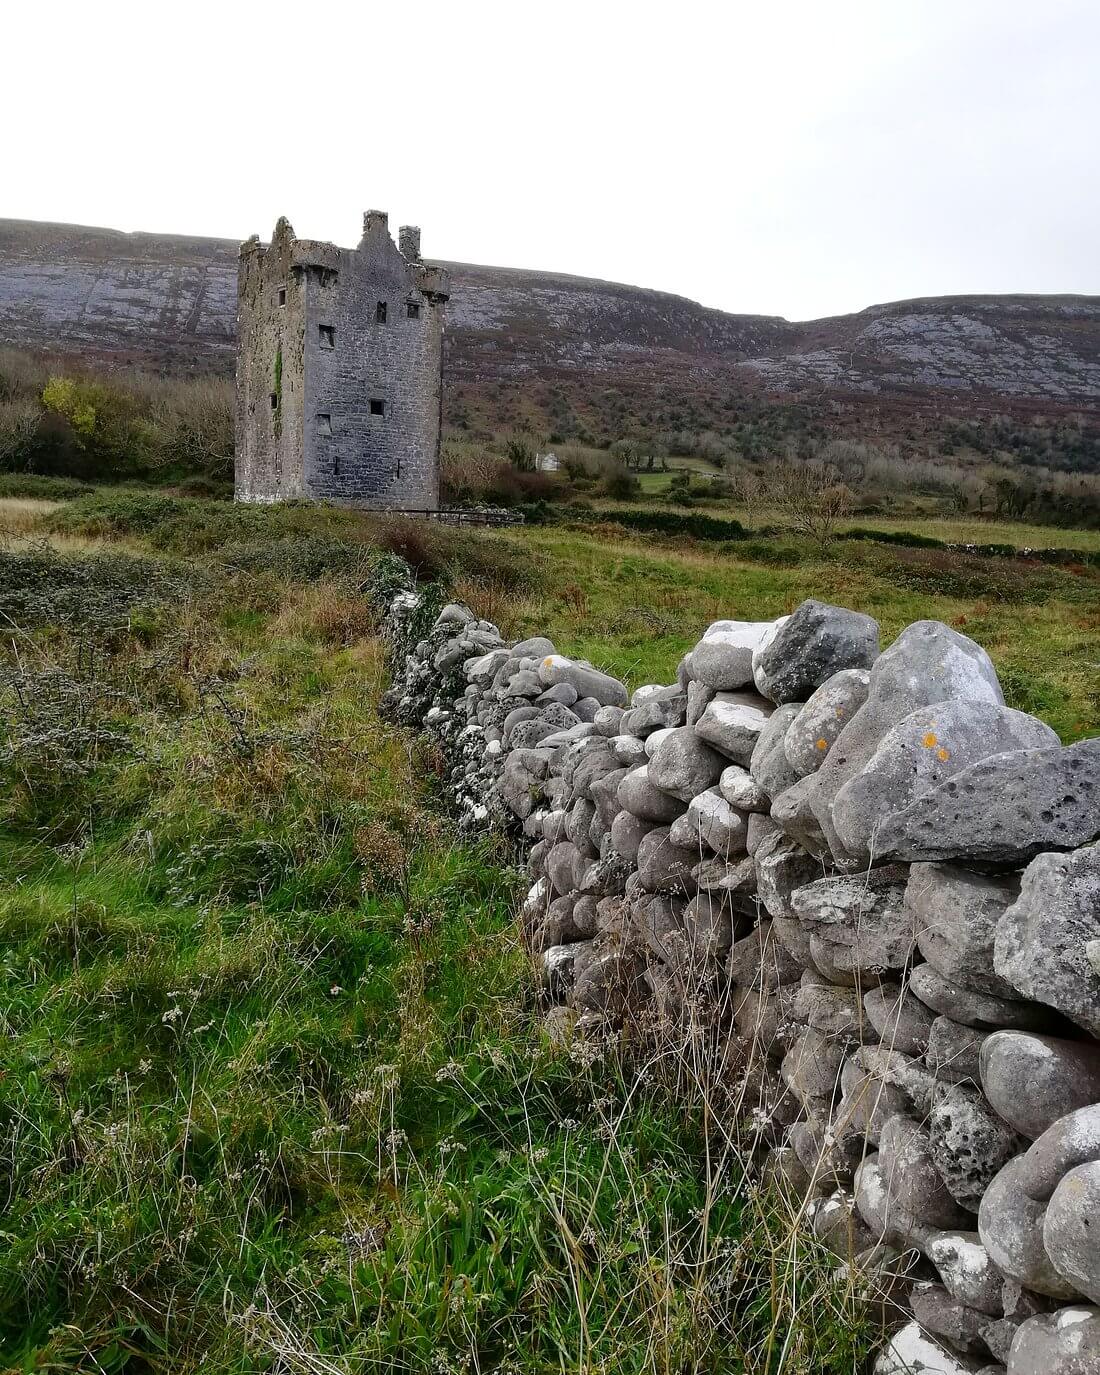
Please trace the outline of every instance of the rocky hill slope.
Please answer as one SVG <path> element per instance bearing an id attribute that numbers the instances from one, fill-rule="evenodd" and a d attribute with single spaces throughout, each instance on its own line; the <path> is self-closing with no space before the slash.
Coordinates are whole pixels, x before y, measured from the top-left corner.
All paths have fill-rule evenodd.
<path id="1" fill-rule="evenodd" d="M 448 374 L 453 389 L 514 381 L 587 390 L 611 385 L 717 398 L 762 393 L 809 400 L 873 398 L 885 409 L 988 410 L 1100 413 L 1100 298 L 1079 296 L 976 296 L 924 299 L 871 307 L 856 314 L 802 323 L 714 310 L 666 293 L 558 274 L 449 263 L 454 287 L 449 319 Z M 232 367 L 237 244 L 226 240 L 135 233 L 0 219 L 0 342 L 179 370 Z"/>

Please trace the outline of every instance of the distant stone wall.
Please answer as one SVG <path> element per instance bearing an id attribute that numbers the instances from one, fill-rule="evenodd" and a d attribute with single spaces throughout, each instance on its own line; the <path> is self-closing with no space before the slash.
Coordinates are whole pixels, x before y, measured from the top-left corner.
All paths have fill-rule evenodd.
<path id="1" fill-rule="evenodd" d="M 910 624 L 883 653 L 872 618 L 811 600 L 777 622 L 717 621 L 681 663 L 675 684 L 627 687 L 589 664 L 559 655 L 543 636 L 512 644 L 467 608 L 453 604 L 425 623 L 425 598 L 408 588 L 390 602 L 386 622 L 397 653 L 388 707 L 399 720 L 432 733 L 448 758 L 450 792 L 465 826 L 519 829 L 531 844 L 523 929 L 544 970 L 555 1029 L 593 1035 L 646 1007 L 673 1021 L 710 1007 L 741 1045 L 754 1153 L 762 1170 L 799 1192 L 813 1234 L 899 1305 L 895 1333 L 875 1363 L 878 1374 L 983 1371 L 995 1375 L 1084 1375 L 1100 1370 L 1100 781 L 1100 739 L 1063 747 L 1043 721 L 1006 707 L 992 662 L 977 643 L 934 620 Z"/>

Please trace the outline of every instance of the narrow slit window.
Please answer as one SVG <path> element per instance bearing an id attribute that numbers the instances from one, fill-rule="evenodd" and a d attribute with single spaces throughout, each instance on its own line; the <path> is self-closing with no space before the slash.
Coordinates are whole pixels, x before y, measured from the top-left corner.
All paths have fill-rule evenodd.
<path id="1" fill-rule="evenodd" d="M 333 457 L 332 470 L 333 475 L 339 475 L 340 469 L 340 463 L 339 456 L 337 455 Z"/>
<path id="2" fill-rule="evenodd" d="M 381 301 L 376 304 L 376 323 L 382 325 L 387 324 L 387 302 Z"/>
<path id="3" fill-rule="evenodd" d="M 414 320 L 420 318 L 420 304 L 417 302 L 408 302 L 406 305 L 407 318 Z"/>
<path id="4" fill-rule="evenodd" d="M 334 349 L 335 345 L 335 327 L 328 325 L 319 325 L 319 341 L 322 348 Z"/>
<path id="5" fill-rule="evenodd" d="M 332 432 L 331 423 L 331 415 L 327 413 L 319 413 L 316 418 L 317 433 L 322 436 L 331 436 Z"/>
<path id="6" fill-rule="evenodd" d="M 369 411 L 372 416 L 385 416 L 385 400 L 373 398 L 369 402 Z"/>
<path id="7" fill-rule="evenodd" d="M 285 287 L 278 289 L 277 297 L 278 307 L 285 307 L 287 293 Z"/>
<path id="8" fill-rule="evenodd" d="M 279 397 L 277 392 L 272 392 L 270 395 L 270 403 L 272 411 L 277 410 L 279 405 Z"/>

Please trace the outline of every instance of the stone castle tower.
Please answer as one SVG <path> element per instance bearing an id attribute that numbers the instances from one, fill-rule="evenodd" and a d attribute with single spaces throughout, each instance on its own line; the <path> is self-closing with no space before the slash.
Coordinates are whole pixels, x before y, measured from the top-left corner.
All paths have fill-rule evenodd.
<path id="1" fill-rule="evenodd" d="M 358 248 L 342 249 L 328 243 L 297 239 L 288 221 L 281 217 L 268 247 L 254 237 L 241 246 L 239 268 L 235 496 L 240 501 L 265 502 L 307 497 L 366 507 L 418 509 L 438 507 L 443 313 L 449 286 L 446 272 L 420 261 L 419 228 L 402 227 L 395 247 L 384 212 L 367 211 Z"/>

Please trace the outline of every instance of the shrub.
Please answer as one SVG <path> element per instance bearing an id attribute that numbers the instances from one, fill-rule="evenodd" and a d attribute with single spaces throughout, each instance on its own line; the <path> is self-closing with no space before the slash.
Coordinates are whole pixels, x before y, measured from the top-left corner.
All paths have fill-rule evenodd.
<path id="1" fill-rule="evenodd" d="M 641 488 L 637 478 L 623 466 L 615 465 L 610 467 L 602 482 L 603 493 L 611 499 L 623 501 L 632 501 L 640 494 Z"/>
<path id="2" fill-rule="evenodd" d="M 45 374 L 42 365 L 11 350 L 0 353 L 0 469 L 112 481 L 130 478 L 172 479 L 198 475 L 223 484 L 232 477 L 234 406 L 232 382 L 220 378 L 163 379 L 134 372 L 123 381 L 112 375 L 90 373 L 83 365 Z"/>

